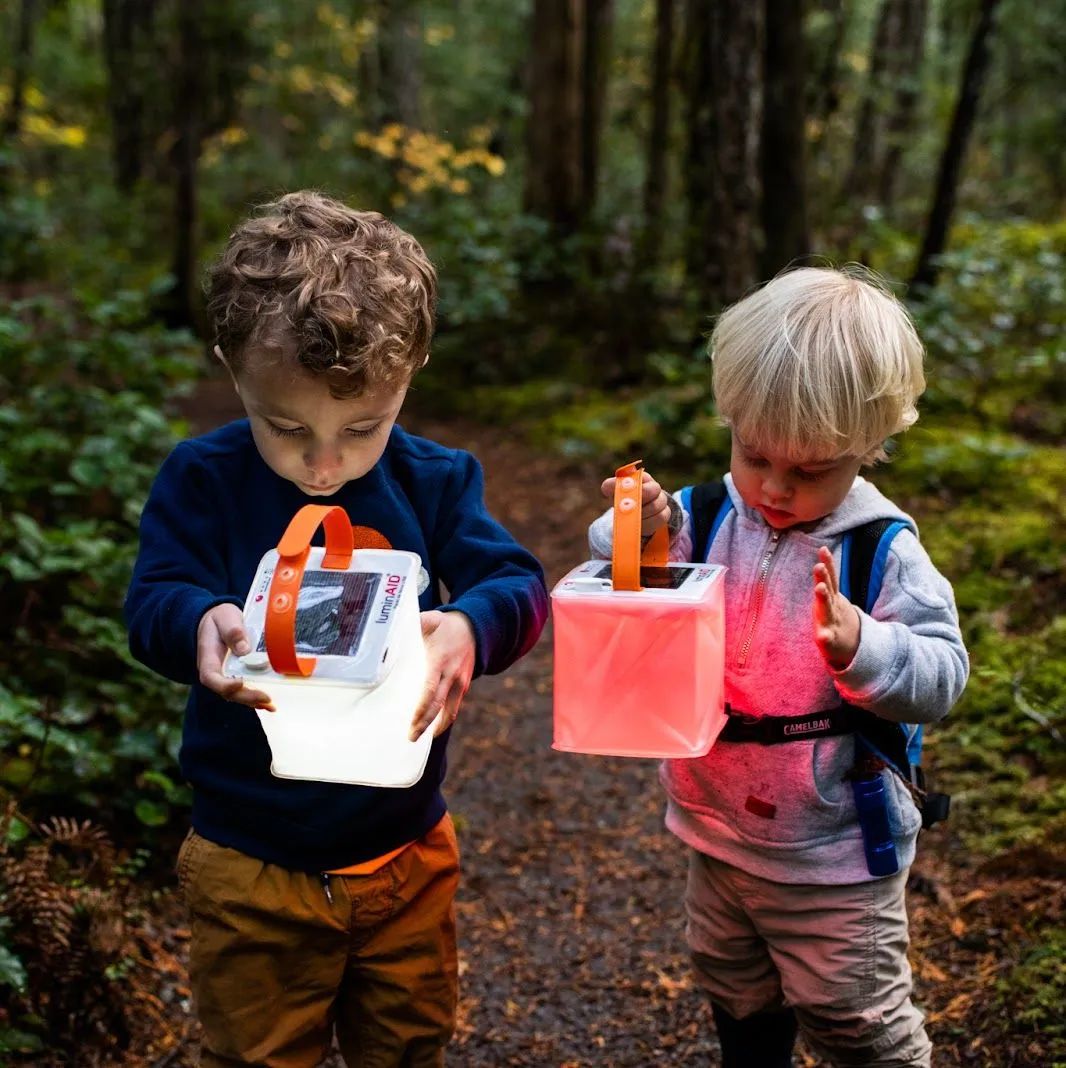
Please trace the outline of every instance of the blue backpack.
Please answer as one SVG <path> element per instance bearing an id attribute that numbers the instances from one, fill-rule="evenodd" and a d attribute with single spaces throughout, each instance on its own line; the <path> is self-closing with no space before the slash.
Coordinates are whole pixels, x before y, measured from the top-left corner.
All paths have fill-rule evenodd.
<path id="1" fill-rule="evenodd" d="M 915 799 L 921 812 L 923 827 L 928 828 L 947 817 L 950 804 L 948 795 L 927 791 L 921 764 L 923 725 L 900 724 L 884 719 L 854 705 L 842 704 L 839 708 L 815 714 L 819 723 L 836 713 L 836 726 L 818 733 L 855 733 L 858 750 L 866 752 L 892 768 L 914 788 Z M 840 586 L 842 594 L 858 607 L 870 614 L 880 592 L 889 549 L 896 534 L 909 526 L 904 522 L 881 519 L 869 522 L 846 532 L 842 540 Z M 722 480 L 682 488 L 680 498 L 693 523 L 693 561 L 705 562 L 714 537 L 734 505 Z M 766 744 L 812 735 L 806 731 L 776 738 L 756 730 L 745 737 Z M 800 724 L 813 720 L 808 717 L 794 717 Z M 733 733 L 734 740 L 743 740 L 739 729 Z M 763 726 L 776 726 L 767 716 Z"/>

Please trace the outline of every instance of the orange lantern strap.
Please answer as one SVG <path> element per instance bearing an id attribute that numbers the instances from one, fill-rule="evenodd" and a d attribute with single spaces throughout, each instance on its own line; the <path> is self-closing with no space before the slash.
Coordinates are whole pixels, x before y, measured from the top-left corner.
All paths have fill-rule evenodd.
<path id="1" fill-rule="evenodd" d="M 613 589 L 624 591 L 640 591 L 640 565 L 663 567 L 668 559 L 669 535 L 666 527 L 662 527 L 653 534 L 641 552 L 641 487 L 644 474 L 642 460 L 637 460 L 616 470 L 612 564 Z"/>
<path id="2" fill-rule="evenodd" d="M 314 671 L 316 659 L 297 657 L 295 646 L 296 609 L 303 575 L 310 552 L 311 540 L 321 524 L 325 531 L 325 553 L 322 563 L 323 568 L 346 570 L 350 563 L 353 551 L 353 532 L 347 513 L 339 506 L 305 505 L 292 519 L 277 546 L 279 557 L 268 595 L 264 630 L 265 646 L 272 667 L 278 674 L 308 676 Z"/>

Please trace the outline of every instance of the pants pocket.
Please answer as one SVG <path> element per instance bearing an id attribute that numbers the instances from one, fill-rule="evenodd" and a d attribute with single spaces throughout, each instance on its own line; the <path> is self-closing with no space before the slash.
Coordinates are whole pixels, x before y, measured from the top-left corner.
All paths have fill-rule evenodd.
<path id="1" fill-rule="evenodd" d="M 179 890 L 184 900 L 188 903 L 188 890 L 196 867 L 201 863 L 204 850 L 205 840 L 190 828 L 179 849 L 176 862 L 175 869 Z"/>

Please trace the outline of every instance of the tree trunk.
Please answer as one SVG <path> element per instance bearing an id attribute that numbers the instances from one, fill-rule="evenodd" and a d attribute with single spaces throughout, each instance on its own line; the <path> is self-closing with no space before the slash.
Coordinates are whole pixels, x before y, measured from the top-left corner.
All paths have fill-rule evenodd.
<path id="1" fill-rule="evenodd" d="M 22 0 L 19 12 L 16 43 L 12 61 L 12 81 L 7 110 L 0 131 L 0 147 L 8 145 L 17 138 L 21 127 L 26 83 L 28 81 L 33 51 L 33 42 L 37 0 Z"/>
<path id="2" fill-rule="evenodd" d="M 614 0 L 585 0 L 584 34 L 582 64 L 581 137 L 581 192 L 580 215 L 586 219 L 595 206 L 599 170 L 600 146 L 606 101 Z"/>
<path id="3" fill-rule="evenodd" d="M 662 235 L 662 217 L 667 185 L 667 151 L 670 121 L 670 95 L 673 69 L 675 0 L 656 0 L 656 26 L 651 103 L 651 119 L 643 200 L 644 216 L 639 259 L 639 267 L 646 271 L 654 268 L 659 259 Z"/>
<path id="4" fill-rule="evenodd" d="M 108 100 L 112 129 L 112 153 L 116 185 L 121 191 L 129 192 L 142 175 L 146 127 L 145 113 L 147 64 L 144 52 L 150 45 L 147 33 L 154 16 L 155 0 L 104 0 L 103 5 L 105 61 L 108 73 Z"/>
<path id="5" fill-rule="evenodd" d="M 806 74 L 803 0 L 766 0 L 765 97 L 762 129 L 761 158 L 763 248 L 760 260 L 760 273 L 763 278 L 771 277 L 795 259 L 809 252 L 806 195 L 806 126 L 805 103 Z"/>
<path id="6" fill-rule="evenodd" d="M 841 76 L 841 58 L 848 25 L 848 11 L 845 0 L 823 0 L 821 6 L 830 22 L 830 28 L 825 44 L 813 62 L 818 73 L 809 92 L 809 114 L 822 126 L 836 113 L 842 97 Z"/>
<path id="7" fill-rule="evenodd" d="M 940 267 L 936 261 L 944 249 L 956 198 L 963 160 L 976 118 L 982 89 L 990 60 L 990 40 L 1000 0 L 982 0 L 979 17 L 972 36 L 963 69 L 960 89 L 948 137 L 940 162 L 934 196 L 921 249 L 910 284 L 914 287 L 933 287 Z"/>
<path id="8" fill-rule="evenodd" d="M 201 29 L 204 0 L 181 0 L 178 10 L 178 65 L 176 82 L 175 119 L 176 140 L 173 148 L 175 241 L 172 266 L 174 284 L 167 301 L 166 316 L 170 326 L 195 326 L 198 318 L 198 304 L 196 298 L 196 267 L 198 216 L 197 193 L 198 165 L 204 130 L 205 88 L 202 74 L 205 57 Z"/>
<path id="9" fill-rule="evenodd" d="M 379 64 L 382 123 L 399 123 L 409 129 L 420 129 L 422 125 L 422 61 L 423 16 L 417 0 L 381 0 L 379 22 Z"/>
<path id="10" fill-rule="evenodd" d="M 583 87 L 582 62 L 584 47 L 584 0 L 534 0 L 530 66 L 530 112 L 527 129 L 528 159 L 525 204 L 527 210 L 547 220 L 560 232 L 570 233 L 579 225 L 583 190 L 582 169 Z"/>
<path id="11" fill-rule="evenodd" d="M 889 88 L 889 82 L 894 65 L 893 57 L 899 47 L 902 7 L 908 0 L 882 0 L 869 59 L 869 71 L 855 128 L 852 152 L 852 160 L 844 190 L 846 201 L 862 202 L 871 194 L 877 162 L 881 154 L 880 140 L 881 128 L 880 118 Z"/>
<path id="12" fill-rule="evenodd" d="M 893 78 L 897 86 L 894 102 L 885 127 L 885 153 L 878 166 L 878 195 L 881 205 L 890 205 L 895 199 L 899 169 L 906 143 L 912 131 L 914 114 L 920 96 L 928 5 L 928 0 L 903 0 L 898 65 Z"/>
<path id="13" fill-rule="evenodd" d="M 686 176 L 688 211 L 686 262 L 688 275 L 695 284 L 704 310 L 710 312 L 742 296 L 756 281 L 759 192 L 759 147 L 762 111 L 763 5 L 745 0 L 688 0 L 686 12 L 687 127 Z"/>

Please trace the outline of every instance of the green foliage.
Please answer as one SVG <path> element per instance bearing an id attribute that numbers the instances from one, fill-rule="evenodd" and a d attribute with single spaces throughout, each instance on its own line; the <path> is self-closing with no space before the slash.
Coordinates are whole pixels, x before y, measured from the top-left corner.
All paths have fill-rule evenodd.
<path id="1" fill-rule="evenodd" d="M 0 597 L 9 609 L 0 623 L 0 747 L 0 785 L 31 814 L 78 809 L 155 827 L 165 822 L 173 806 L 183 806 L 185 794 L 160 772 L 173 766 L 180 725 L 180 690 L 137 666 L 128 652 L 120 608 L 132 566 L 139 508 L 159 462 L 174 441 L 173 429 L 161 412 L 186 390 L 199 369 L 196 351 L 189 336 L 169 333 L 148 321 L 144 298 L 120 291 L 108 301 L 75 307 L 44 297 L 17 302 L 0 320 L 0 471 L 5 490 L 0 517 Z"/>

